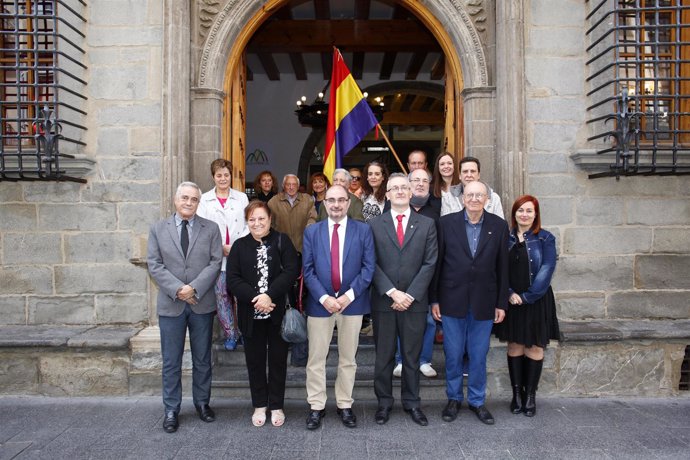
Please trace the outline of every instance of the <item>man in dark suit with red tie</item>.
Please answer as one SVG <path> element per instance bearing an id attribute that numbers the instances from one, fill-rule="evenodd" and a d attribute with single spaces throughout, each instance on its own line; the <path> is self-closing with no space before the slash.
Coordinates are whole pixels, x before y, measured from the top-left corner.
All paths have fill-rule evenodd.
<path id="1" fill-rule="evenodd" d="M 325 413 L 326 396 L 326 360 L 335 325 L 338 331 L 338 367 L 335 388 L 337 411 L 343 424 L 350 429 L 356 427 L 356 418 L 352 408 L 352 394 L 357 366 L 355 361 L 363 315 L 370 312 L 369 287 L 374 273 L 375 253 L 371 230 L 367 224 L 348 218 L 347 213 L 351 199 L 346 189 L 340 185 L 335 185 L 327 190 L 324 203 L 329 218 L 306 228 L 303 240 L 303 268 L 304 280 L 309 292 L 306 307 L 308 323 L 309 354 L 306 371 L 307 401 L 311 407 L 305 425 L 311 431 L 318 428 Z"/>
<path id="2" fill-rule="evenodd" d="M 393 404 L 392 384 L 397 337 L 399 337 L 403 364 L 401 397 L 404 410 L 409 413 L 415 423 L 424 426 L 429 422 L 420 407 L 419 386 L 420 373 L 419 363 L 428 310 L 428 289 L 434 273 L 437 256 L 436 226 L 433 220 L 410 210 L 410 201 L 412 194 L 410 183 L 406 175 L 393 173 L 387 183 L 387 197 L 391 203 L 391 210 L 370 221 L 375 243 L 377 259 L 372 292 L 372 316 L 376 349 L 374 385 L 379 407 L 375 415 L 376 424 L 386 424 Z"/>

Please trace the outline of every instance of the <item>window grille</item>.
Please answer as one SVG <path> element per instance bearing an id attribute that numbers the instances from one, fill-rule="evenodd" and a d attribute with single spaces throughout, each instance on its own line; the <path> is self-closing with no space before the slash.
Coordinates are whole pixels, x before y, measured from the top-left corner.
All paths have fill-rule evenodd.
<path id="1" fill-rule="evenodd" d="M 83 0 L 0 0 L 0 180 L 70 180 L 85 182 L 83 179 L 67 176 L 60 165 L 60 158 L 73 158 L 78 146 L 85 145 L 80 139 L 85 128 L 81 120 L 86 113 L 81 107 L 85 98 L 83 88 L 86 83 L 81 76 L 86 67 L 82 62 L 85 52 L 79 45 L 85 36 L 82 30 L 86 20 L 79 12 L 87 5 Z"/>
<path id="2" fill-rule="evenodd" d="M 593 134 L 588 140 L 596 142 L 598 154 L 615 153 L 615 162 L 608 171 L 590 175 L 590 178 L 607 176 L 636 175 L 690 174 L 690 0 L 591 0 L 591 9 L 587 17 L 589 27 L 586 33 L 589 40 L 587 65 L 589 70 L 587 95 L 592 103 L 586 110 Z"/>

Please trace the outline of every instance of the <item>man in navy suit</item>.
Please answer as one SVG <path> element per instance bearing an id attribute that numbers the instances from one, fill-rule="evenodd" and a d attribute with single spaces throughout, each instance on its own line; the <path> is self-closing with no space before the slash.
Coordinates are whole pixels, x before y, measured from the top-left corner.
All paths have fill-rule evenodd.
<path id="1" fill-rule="evenodd" d="M 326 360 L 335 325 L 338 331 L 338 354 L 339 358 L 335 390 L 337 412 L 345 426 L 351 428 L 356 427 L 356 418 L 352 409 L 352 394 L 357 366 L 355 361 L 363 315 L 370 312 L 369 288 L 375 269 L 375 250 L 372 234 L 369 225 L 346 217 L 351 199 L 346 189 L 338 184 L 327 190 L 324 203 L 329 218 L 306 228 L 303 240 L 303 269 L 304 279 L 309 293 L 306 306 L 308 321 L 309 354 L 306 371 L 307 400 L 310 405 L 310 411 L 306 421 L 307 428 L 313 430 L 318 428 L 325 413 L 326 395 Z"/>
<path id="2" fill-rule="evenodd" d="M 446 389 L 448 402 L 442 413 L 442 418 L 450 423 L 457 417 L 463 397 L 463 356 L 466 350 L 469 357 L 468 400 L 469 407 L 484 424 L 494 424 L 494 418 L 485 406 L 486 380 L 486 360 L 493 323 L 500 323 L 504 319 L 509 297 L 508 264 L 508 227 L 503 219 L 483 210 L 490 193 L 489 187 L 481 181 L 473 181 L 464 186 L 463 197 L 464 210 L 441 217 L 439 227 L 439 258 L 432 291 L 432 314 L 436 320 L 442 321 L 444 332 L 444 349 L 446 357 Z"/>
<path id="3" fill-rule="evenodd" d="M 147 260 L 149 273 L 158 286 L 157 308 L 161 340 L 163 397 L 165 412 L 163 427 L 166 432 L 171 433 L 177 430 L 182 395 L 181 376 L 185 337 L 188 329 L 193 365 L 192 381 L 194 405 L 199 416 L 204 422 L 213 422 L 216 416 L 209 405 L 212 373 L 211 352 L 213 321 L 216 308 L 216 300 L 213 287 L 220 272 L 222 257 L 222 243 L 217 225 L 213 222 L 196 215 L 201 195 L 199 187 L 191 182 L 183 182 L 178 187 L 174 200 L 176 210 L 175 214 L 152 225 L 148 240 Z"/>

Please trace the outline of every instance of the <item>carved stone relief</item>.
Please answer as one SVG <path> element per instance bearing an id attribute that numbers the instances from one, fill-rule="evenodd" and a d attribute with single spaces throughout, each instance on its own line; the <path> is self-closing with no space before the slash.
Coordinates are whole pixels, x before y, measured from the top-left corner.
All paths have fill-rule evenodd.
<path id="1" fill-rule="evenodd" d="M 197 9 L 198 13 L 197 15 L 199 36 L 202 42 L 206 37 L 216 17 L 222 8 L 222 4 L 225 3 L 225 0 L 197 0 Z"/>

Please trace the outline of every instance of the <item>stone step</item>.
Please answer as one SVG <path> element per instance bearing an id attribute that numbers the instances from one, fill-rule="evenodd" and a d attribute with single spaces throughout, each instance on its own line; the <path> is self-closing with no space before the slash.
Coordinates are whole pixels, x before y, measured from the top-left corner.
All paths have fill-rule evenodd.
<path id="1" fill-rule="evenodd" d="M 250 397 L 246 364 L 242 345 L 238 345 L 237 349 L 233 351 L 228 351 L 224 349 L 222 342 L 216 342 L 214 348 L 213 395 L 218 397 L 245 399 Z M 355 385 L 353 392 L 353 397 L 360 400 L 375 398 L 373 381 L 374 375 L 375 348 L 373 337 L 362 335 L 360 339 L 357 356 L 357 367 Z M 428 400 L 445 400 L 445 371 L 443 363 L 444 357 L 442 344 L 435 344 L 433 358 L 433 365 L 439 375 L 431 380 L 421 375 L 420 386 L 421 398 Z M 288 365 L 286 384 L 286 399 L 306 399 L 306 368 Z M 327 390 L 330 398 L 334 398 L 334 387 L 337 371 L 338 356 L 335 336 L 329 350 L 326 366 Z M 393 382 L 395 394 L 400 395 L 400 379 L 394 378 Z M 287 362 L 290 363 L 290 355 Z"/>

